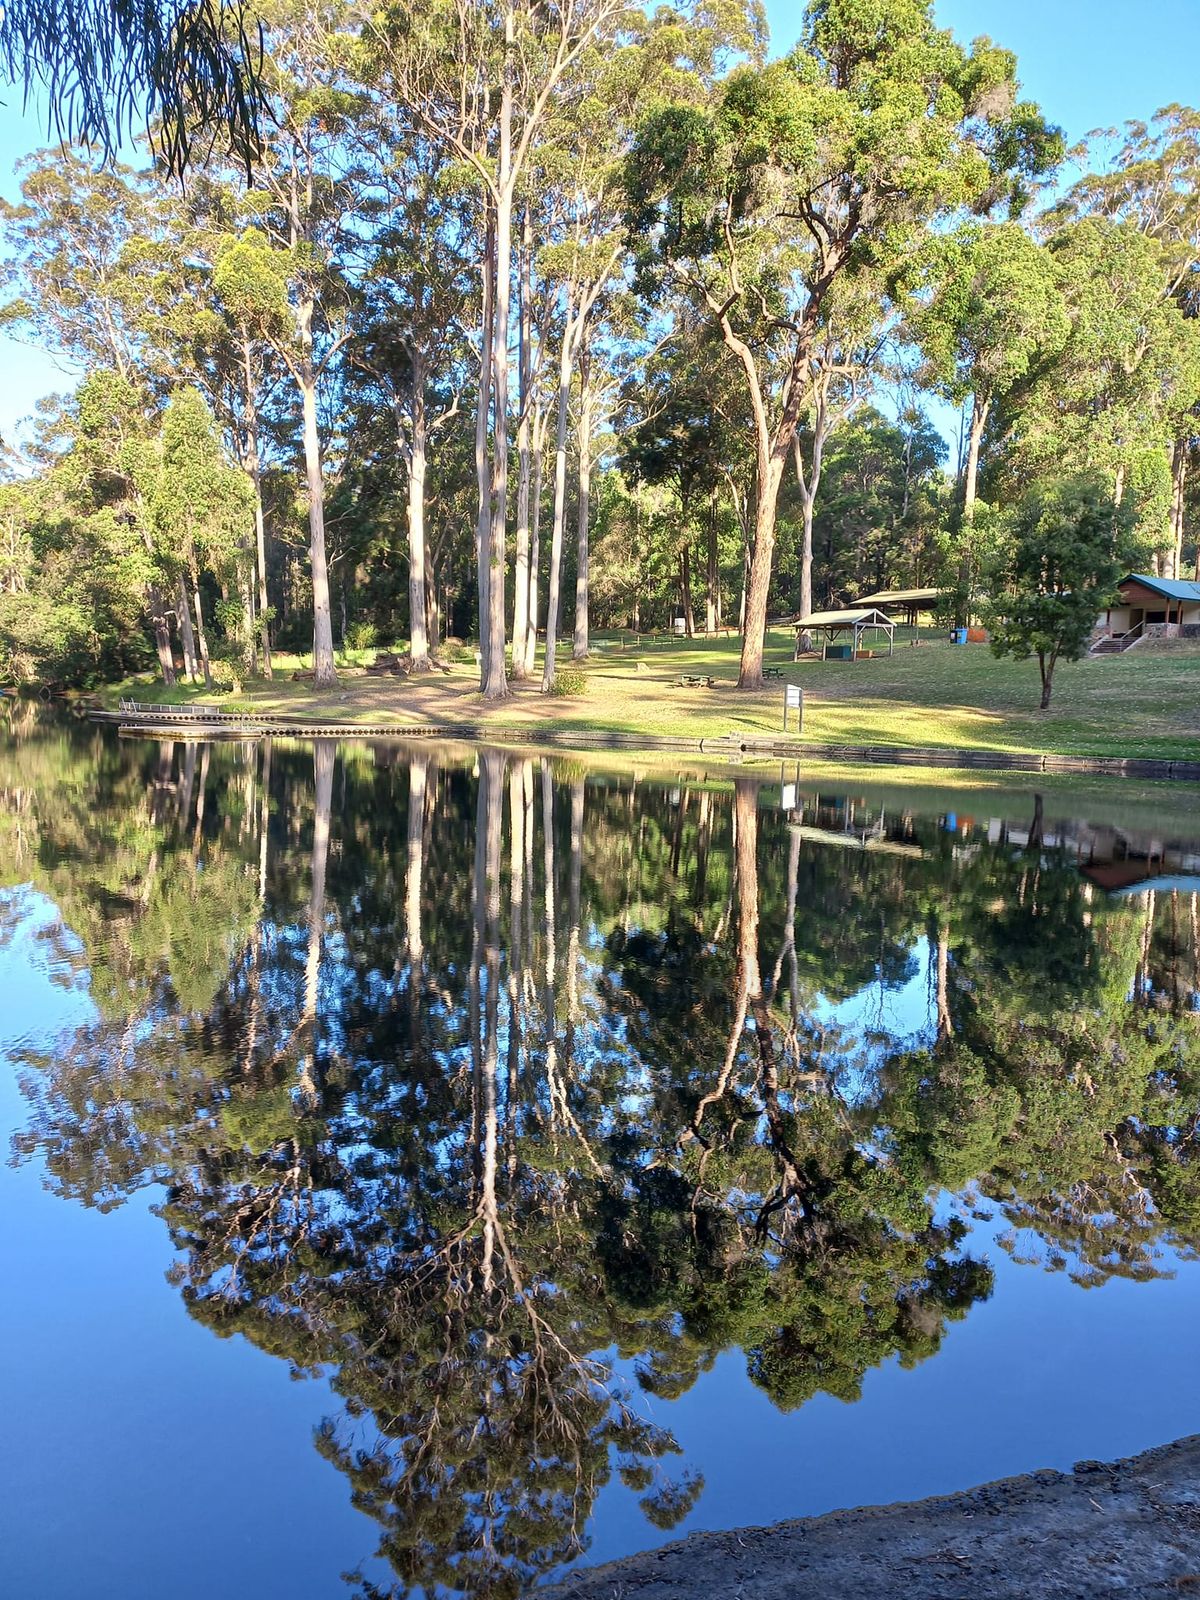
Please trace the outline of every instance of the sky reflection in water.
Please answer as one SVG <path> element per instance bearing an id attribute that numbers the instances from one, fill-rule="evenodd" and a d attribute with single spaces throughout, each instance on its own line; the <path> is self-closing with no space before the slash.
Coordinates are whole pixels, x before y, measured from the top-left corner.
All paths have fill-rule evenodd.
<path id="1" fill-rule="evenodd" d="M 341 747 L 154 747 L 33 721 L 0 744 L 0 1108 L 15 1159 L 0 1171 L 5 1440 L 0 1486 L 6 1588 L 45 1597 L 327 1596 L 446 1589 L 503 1597 L 577 1559 L 604 1560 L 687 1532 L 950 1490 L 1009 1472 L 1131 1452 L 1200 1428 L 1193 1355 L 1200 1229 L 1196 846 L 1178 821 L 1095 827 L 1029 795 L 978 802 L 976 816 L 924 814 L 901 796 L 801 793 L 784 814 L 777 780 L 624 781 L 489 753 L 467 766 L 444 753 Z"/>

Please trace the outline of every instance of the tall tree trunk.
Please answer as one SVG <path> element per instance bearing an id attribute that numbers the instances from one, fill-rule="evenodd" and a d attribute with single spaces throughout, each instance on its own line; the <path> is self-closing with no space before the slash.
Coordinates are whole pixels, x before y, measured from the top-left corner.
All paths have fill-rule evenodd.
<path id="1" fill-rule="evenodd" d="M 191 611 L 186 582 L 181 574 L 178 587 L 177 614 L 184 665 L 184 669 L 190 681 L 194 682 L 198 680 L 200 674 L 195 642 L 195 636 L 191 618 Z"/>
<path id="2" fill-rule="evenodd" d="M 250 338 L 244 334 L 242 340 L 244 397 L 246 429 L 246 469 L 250 478 L 254 497 L 258 618 L 261 631 L 261 652 L 264 675 L 271 679 L 273 671 L 271 644 L 265 544 L 265 525 L 261 479 L 261 462 L 257 397 Z"/>
<path id="3" fill-rule="evenodd" d="M 408 526 L 410 645 L 412 670 L 424 672 L 430 669 L 426 616 L 425 574 L 426 566 L 426 545 L 424 524 L 427 427 L 424 363 L 415 347 L 412 354 L 412 391 L 408 489 Z"/>
<path id="4" fill-rule="evenodd" d="M 568 897 L 569 923 L 568 934 L 567 981 L 568 1015 L 573 1029 L 579 1017 L 578 971 L 580 940 L 583 838 L 584 834 L 585 782 L 581 776 L 572 780 L 570 824 L 570 871 Z"/>
<path id="5" fill-rule="evenodd" d="M 410 970 L 409 984 L 417 982 L 417 970 L 423 958 L 422 922 L 423 856 L 425 801 L 429 759 L 426 754 L 413 755 L 409 768 L 410 783 L 407 828 L 407 863 L 405 905 L 406 943 Z"/>
<path id="6" fill-rule="evenodd" d="M 189 740 L 185 747 L 182 781 L 178 796 L 176 812 L 181 829 L 189 823 L 195 781 L 198 747 L 195 741 Z"/>
<path id="7" fill-rule="evenodd" d="M 759 784 L 756 780 L 738 779 L 735 783 L 735 877 L 737 895 L 739 967 L 750 998 L 762 993 L 758 946 L 759 904 L 757 861 Z"/>
<path id="8" fill-rule="evenodd" d="M 717 632 L 720 625 L 719 572 L 717 533 L 717 491 L 715 486 L 711 492 L 707 536 L 706 593 L 706 634 L 711 636 Z"/>
<path id="9" fill-rule="evenodd" d="M 520 254 L 518 317 L 518 478 L 514 562 L 514 614 L 511 657 L 513 680 L 524 681 L 531 670 L 527 665 L 530 594 L 530 494 L 531 478 L 530 421 L 531 393 L 531 283 L 532 227 L 529 208 L 525 207 Z"/>
<path id="10" fill-rule="evenodd" d="M 254 598 L 254 582 L 252 572 L 248 566 L 239 571 L 238 582 L 242 601 L 243 663 L 248 674 L 257 675 L 259 662 L 258 642 L 256 638 L 256 618 Z M 243 552 L 253 557 L 247 546 L 243 546 Z"/>
<path id="11" fill-rule="evenodd" d="M 484 249 L 481 345 L 475 429 L 475 455 L 478 501 L 475 546 L 478 594 L 481 685 L 486 681 L 490 638 L 487 621 L 490 608 L 491 475 L 492 465 L 488 449 L 489 423 L 492 398 L 493 334 L 494 308 L 493 302 L 496 242 L 494 210 L 488 202 Z"/>
<path id="12" fill-rule="evenodd" d="M 307 1109 L 316 1109 L 320 1102 L 320 1080 L 317 1060 L 318 1046 L 319 975 L 325 920 L 326 877 L 329 848 L 335 751 L 335 742 L 329 738 L 314 741 L 314 802 L 308 928 L 302 1022 L 305 1034 L 300 1073 L 301 1097 Z"/>
<path id="13" fill-rule="evenodd" d="M 594 397 L 591 382 L 590 349 L 585 345 L 580 356 L 580 407 L 578 433 L 579 466 L 578 493 L 576 600 L 573 651 L 573 660 L 584 660 L 589 654 L 589 601 L 590 557 L 589 534 L 592 431 Z"/>
<path id="14" fill-rule="evenodd" d="M 529 590 L 527 617 L 527 635 L 525 643 L 525 669 L 527 677 L 532 676 L 535 666 L 539 603 L 540 529 L 545 436 L 545 410 L 536 403 L 532 431 L 533 467 L 530 541 Z"/>
<path id="15" fill-rule="evenodd" d="M 1172 466 L 1171 540 L 1173 553 L 1171 570 L 1169 576 L 1175 579 L 1181 579 L 1183 575 L 1183 549 L 1185 493 L 1188 465 L 1188 441 L 1180 438 L 1174 443 Z"/>
<path id="16" fill-rule="evenodd" d="M 206 688 L 211 690 L 213 686 L 211 672 L 210 659 L 203 617 L 198 572 L 193 568 L 191 576 L 192 580 L 192 592 L 195 609 L 196 628 L 200 657 Z"/>
<path id="17" fill-rule="evenodd" d="M 315 307 L 310 299 L 301 303 L 298 317 L 301 341 L 301 356 L 296 371 L 302 400 L 304 453 L 309 506 L 310 556 L 313 597 L 313 648 L 315 685 L 323 687 L 336 684 L 330 599 L 325 540 L 323 473 L 317 414 L 317 377 L 312 358 L 312 319 Z"/>
<path id="18" fill-rule="evenodd" d="M 1052 680 L 1055 664 L 1055 656 L 1038 650 L 1038 658 L 1042 689 L 1039 709 L 1044 710 L 1048 709 L 1051 701 Z"/>
<path id="19" fill-rule="evenodd" d="M 164 686 L 174 686 L 176 679 L 168 619 L 161 591 L 156 585 L 150 585 L 147 592 L 147 598 L 155 640 L 155 646 Z"/>
<path id="20" fill-rule="evenodd" d="M 480 1153 L 480 1214 L 483 1226 L 483 1290 L 490 1293 L 499 1222 L 497 1183 L 498 1129 L 497 1076 L 499 1053 L 499 966 L 500 863 L 503 808 L 504 756 L 497 750 L 484 750 L 480 756 L 474 898 L 476 923 L 476 945 L 486 977 L 482 1001 L 482 1044 L 477 1069 L 482 1105 L 482 1149 Z"/>
<path id="21" fill-rule="evenodd" d="M 815 378 L 813 389 L 814 411 L 810 468 L 806 474 L 799 431 L 792 440 L 796 474 L 801 494 L 802 526 L 800 617 L 811 616 L 813 607 L 813 532 L 815 505 L 822 474 L 824 450 L 830 429 L 830 414 L 828 400 L 829 374 L 823 370 Z"/>
<path id="22" fill-rule="evenodd" d="M 505 566 L 509 444 L 508 424 L 510 355 L 508 346 L 512 280 L 512 214 L 514 201 L 512 159 L 513 90 L 508 62 L 515 35 L 515 15 L 511 4 L 505 12 L 505 62 L 502 73 L 499 125 L 498 180 L 495 202 L 496 231 L 492 377 L 494 404 L 489 532 L 486 557 L 489 567 L 487 619 L 481 619 L 481 630 L 486 626 L 489 645 L 484 653 L 482 693 L 486 700 L 504 699 L 509 694 L 505 657 Z"/>
<path id="23" fill-rule="evenodd" d="M 953 1033 L 953 1021 L 949 1001 L 949 932 L 947 926 L 939 920 L 935 944 L 936 956 L 936 1038 L 939 1043 L 949 1039 Z"/>
<path id="24" fill-rule="evenodd" d="M 566 487 L 566 466 L 570 387 L 573 359 L 573 333 L 574 323 L 572 290 L 568 285 L 559 365 L 553 511 L 542 693 L 548 693 L 553 689 L 556 668 L 555 657 L 558 633 L 561 592 L 561 569 Z"/>
<path id="25" fill-rule="evenodd" d="M 432 551 L 430 542 L 425 540 L 425 565 L 426 633 L 428 651 L 435 654 L 440 647 L 441 635 L 441 619 Z"/>
<path id="26" fill-rule="evenodd" d="M 634 529 L 633 546 L 634 588 L 630 620 L 634 634 L 640 634 L 641 564 L 641 485 L 639 480 L 634 485 Z"/>
<path id="27" fill-rule="evenodd" d="M 981 440 L 990 411 L 990 399 L 984 398 L 977 392 L 973 398 L 971 421 L 969 429 L 963 491 L 963 522 L 968 527 L 973 523 L 977 498 L 977 485 Z"/>
<path id="28" fill-rule="evenodd" d="M 760 471 L 755 510 L 755 521 L 745 600 L 745 618 L 738 684 L 740 689 L 757 689 L 763 686 L 763 664 L 769 588 L 772 572 L 777 506 L 786 455 L 776 448 L 769 456 L 764 471 Z"/>
<path id="29" fill-rule="evenodd" d="M 525 907 L 525 869 L 527 857 L 525 788 L 525 761 L 514 761 L 509 770 L 510 839 L 509 870 L 510 894 L 508 976 L 508 1072 L 505 1099 L 505 1120 L 504 1137 L 507 1150 L 507 1171 L 511 1183 L 517 1172 L 516 1114 L 520 1090 L 520 1074 L 523 1040 L 522 998 L 526 964 L 524 936 L 526 926 Z"/>
<path id="30" fill-rule="evenodd" d="M 691 583 L 690 552 L 689 545 L 685 542 L 680 550 L 680 593 L 685 635 L 689 639 L 693 638 L 695 633 Z"/>
<path id="31" fill-rule="evenodd" d="M 974 583 L 974 562 L 973 531 L 975 514 L 980 445 L 990 410 L 990 399 L 982 397 L 978 391 L 974 394 L 964 470 L 961 545 L 959 564 L 959 587 L 962 597 L 960 614 L 956 616 L 957 624 L 962 625 L 969 623 L 972 611 L 971 596 Z"/>

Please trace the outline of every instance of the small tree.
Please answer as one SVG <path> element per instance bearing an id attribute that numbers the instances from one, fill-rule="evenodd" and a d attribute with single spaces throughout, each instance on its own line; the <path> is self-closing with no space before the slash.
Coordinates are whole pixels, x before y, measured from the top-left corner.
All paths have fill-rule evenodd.
<path id="1" fill-rule="evenodd" d="M 1009 536 L 1002 544 L 991 575 L 992 601 L 985 611 L 994 655 L 1022 660 L 1037 656 L 1042 686 L 1040 709 L 1049 708 L 1054 670 L 1059 660 L 1077 660 L 1083 653 L 1097 617 L 1114 592 L 1129 516 L 1117 507 L 1098 476 L 1088 475 L 1049 481 L 1030 490 L 1015 510 Z"/>

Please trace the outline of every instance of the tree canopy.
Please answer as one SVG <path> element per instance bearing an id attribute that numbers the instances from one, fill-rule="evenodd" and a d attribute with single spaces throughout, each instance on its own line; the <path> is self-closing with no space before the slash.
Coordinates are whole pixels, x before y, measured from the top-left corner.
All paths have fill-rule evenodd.
<path id="1" fill-rule="evenodd" d="M 1045 110 L 1025 98 L 1013 53 L 985 36 L 967 46 L 936 25 L 929 0 L 812 0 L 793 40 L 770 41 L 757 3 L 686 0 L 648 12 L 611 0 L 396 5 L 376 15 L 289 2 L 254 9 L 105 10 L 106 55 L 85 110 L 60 92 L 68 130 L 109 150 L 41 151 L 22 164 L 20 201 L 2 208 L 1 325 L 69 362 L 119 409 L 107 426 L 156 440 L 188 388 L 207 406 L 224 461 L 247 485 L 226 543 L 191 539 L 170 512 L 182 560 L 155 552 L 113 571 L 121 606 L 97 606 L 87 627 L 42 552 L 51 485 L 77 446 L 71 401 L 50 399 L 6 472 L 28 485 L 8 496 L 0 654 L 7 676 L 82 683 L 157 661 L 162 676 L 231 676 L 271 671 L 275 652 L 300 652 L 319 686 L 334 683 L 338 652 L 381 643 L 425 673 L 445 650 L 477 643 L 482 693 L 500 699 L 525 680 L 554 692 L 558 639 L 585 662 L 595 629 L 741 631 L 740 685 L 758 687 L 767 618 L 841 606 L 877 588 L 937 588 L 960 624 L 996 600 L 998 531 L 1028 489 L 1071 469 L 1100 475 L 1135 531 L 1139 565 L 1178 578 L 1200 561 L 1192 499 L 1200 386 L 1195 113 L 1171 106 L 1054 194 L 1063 141 Z M 182 88 L 183 124 L 153 101 L 150 147 L 104 145 L 100 106 L 122 105 L 170 50 L 175 71 L 208 74 L 209 93 Z M 58 13 L 16 5 L 6 47 L 36 73 L 32 40 Z M 223 112 L 252 114 L 257 132 L 250 165 L 210 132 Z M 87 7 L 49 80 L 66 85 L 70 51 L 90 48 Z M 126 35 L 158 29 L 158 55 L 139 56 Z M 118 525 L 132 539 L 141 501 L 126 495 Z M 957 453 L 946 409 L 962 409 Z"/>

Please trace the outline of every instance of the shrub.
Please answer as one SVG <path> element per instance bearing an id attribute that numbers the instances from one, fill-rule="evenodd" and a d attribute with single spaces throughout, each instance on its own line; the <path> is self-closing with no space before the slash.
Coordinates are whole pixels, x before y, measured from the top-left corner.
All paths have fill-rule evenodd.
<path id="1" fill-rule="evenodd" d="M 211 657 L 210 662 L 210 674 L 214 688 L 237 693 L 241 692 L 242 686 L 239 668 L 233 661 L 219 657 Z"/>
<path id="2" fill-rule="evenodd" d="M 349 624 L 346 631 L 345 646 L 352 650 L 365 650 L 377 646 L 379 642 L 378 630 L 374 623 L 360 618 Z"/>
<path id="3" fill-rule="evenodd" d="M 574 697 L 586 695 L 588 688 L 588 678 L 584 671 L 575 667 L 564 667 L 556 670 L 554 682 L 551 691 L 554 695 L 565 697 Z"/>
<path id="4" fill-rule="evenodd" d="M 445 638 L 435 653 L 441 660 L 455 664 L 474 662 L 476 647 L 453 637 Z"/>

